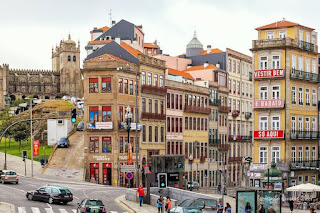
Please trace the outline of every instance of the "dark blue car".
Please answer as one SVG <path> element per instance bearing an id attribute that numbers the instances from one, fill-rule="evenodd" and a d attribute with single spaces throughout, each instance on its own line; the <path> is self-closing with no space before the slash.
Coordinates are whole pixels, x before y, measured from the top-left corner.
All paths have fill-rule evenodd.
<path id="1" fill-rule="evenodd" d="M 69 147 L 70 143 L 69 139 L 66 137 L 61 137 L 57 143 L 58 143 L 58 147 Z"/>

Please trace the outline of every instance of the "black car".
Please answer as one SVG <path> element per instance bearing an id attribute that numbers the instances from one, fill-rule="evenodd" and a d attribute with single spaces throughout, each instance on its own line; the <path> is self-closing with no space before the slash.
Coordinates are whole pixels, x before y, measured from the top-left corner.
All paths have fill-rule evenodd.
<path id="1" fill-rule="evenodd" d="M 28 191 L 26 194 L 27 199 L 29 200 L 33 200 L 44 201 L 50 203 L 50 204 L 55 203 L 60 203 L 67 204 L 67 203 L 72 201 L 73 199 L 73 195 L 70 190 L 64 187 L 56 186 L 43 186 L 36 190 Z"/>
<path id="2" fill-rule="evenodd" d="M 68 148 L 70 144 L 70 142 L 68 138 L 66 137 L 61 137 L 57 143 L 58 145 L 58 147 L 67 147 Z"/>
<path id="3" fill-rule="evenodd" d="M 76 131 L 84 131 L 84 122 L 82 121 L 80 122 L 79 122 L 77 126 Z"/>
<path id="4" fill-rule="evenodd" d="M 104 205 L 101 200 L 93 199 L 85 199 L 80 202 L 82 203 L 78 203 L 77 213 L 89 213 L 93 212 L 98 213 L 106 213 L 106 210 Z"/>

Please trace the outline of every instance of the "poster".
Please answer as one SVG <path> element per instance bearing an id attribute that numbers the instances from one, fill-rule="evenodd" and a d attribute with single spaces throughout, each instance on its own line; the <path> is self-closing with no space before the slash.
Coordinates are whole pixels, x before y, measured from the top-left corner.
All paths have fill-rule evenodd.
<path id="1" fill-rule="evenodd" d="M 39 144 L 39 140 L 33 140 L 33 156 L 35 157 L 39 156 L 39 147 L 40 149 Z"/>
<path id="2" fill-rule="evenodd" d="M 262 190 L 257 192 L 257 206 L 261 205 L 260 204 L 264 206 L 264 209 L 268 209 L 268 208 L 272 207 L 276 213 L 281 213 L 281 191 L 266 190 Z"/>
<path id="3" fill-rule="evenodd" d="M 237 191 L 237 196 L 236 203 L 237 201 L 236 208 L 237 206 L 236 211 L 238 213 L 247 213 L 246 210 L 246 206 L 248 202 L 251 207 L 251 212 L 254 213 L 256 210 L 256 191 Z"/>

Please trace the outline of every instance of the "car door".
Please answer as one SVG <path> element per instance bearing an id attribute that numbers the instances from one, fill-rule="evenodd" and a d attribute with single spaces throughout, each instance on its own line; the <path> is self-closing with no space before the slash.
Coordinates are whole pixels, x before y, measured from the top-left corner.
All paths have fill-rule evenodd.
<path id="1" fill-rule="evenodd" d="M 45 188 L 43 187 L 41 187 L 35 191 L 33 195 L 33 199 L 37 200 L 41 200 L 42 198 L 42 194 L 45 190 Z"/>
<path id="2" fill-rule="evenodd" d="M 48 201 L 49 198 L 52 192 L 51 188 L 47 187 L 45 187 L 45 192 L 43 192 L 42 197 L 43 202 L 44 201 Z"/>

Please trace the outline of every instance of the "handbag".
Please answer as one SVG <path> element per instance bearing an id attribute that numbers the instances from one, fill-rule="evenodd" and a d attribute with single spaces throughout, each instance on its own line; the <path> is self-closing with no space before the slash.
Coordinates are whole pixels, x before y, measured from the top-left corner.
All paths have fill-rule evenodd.
<path id="1" fill-rule="evenodd" d="M 165 208 L 167 211 L 168 207 L 168 204 L 166 203 Z"/>

